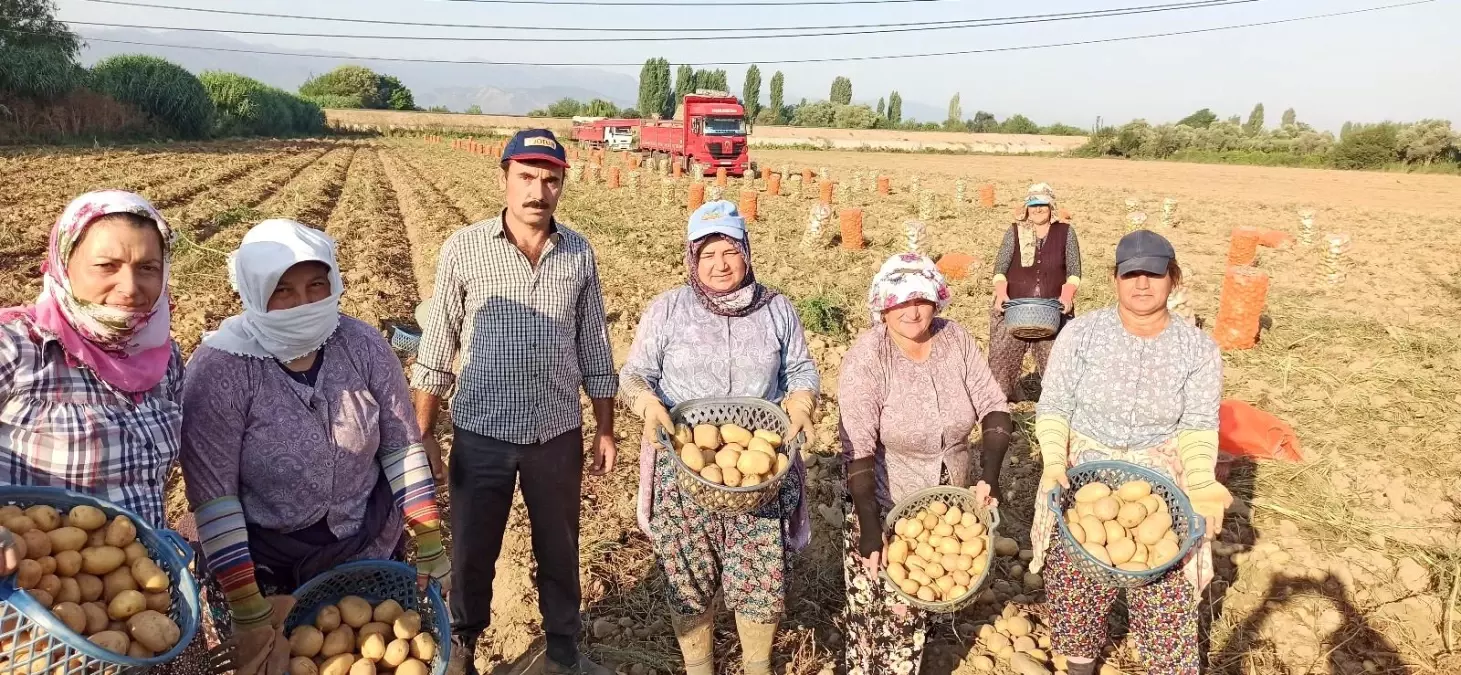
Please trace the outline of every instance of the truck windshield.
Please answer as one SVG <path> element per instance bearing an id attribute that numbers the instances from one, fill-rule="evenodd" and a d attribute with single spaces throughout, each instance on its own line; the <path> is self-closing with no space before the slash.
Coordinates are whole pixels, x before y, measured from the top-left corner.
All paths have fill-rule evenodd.
<path id="1" fill-rule="evenodd" d="M 705 136 L 733 136 L 744 135 L 744 124 L 741 117 L 706 117 L 705 122 Z"/>

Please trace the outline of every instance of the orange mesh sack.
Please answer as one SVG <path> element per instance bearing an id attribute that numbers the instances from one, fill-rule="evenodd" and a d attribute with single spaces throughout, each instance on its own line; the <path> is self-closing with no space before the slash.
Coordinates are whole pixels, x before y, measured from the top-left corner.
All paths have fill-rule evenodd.
<path id="1" fill-rule="evenodd" d="M 1232 232 L 1227 264 L 1231 266 L 1243 266 L 1252 265 L 1256 259 L 1257 251 L 1261 238 L 1261 231 L 1256 228 L 1246 227 L 1239 227 Z"/>
<path id="2" fill-rule="evenodd" d="M 1224 281 L 1214 333 L 1214 337 L 1222 350 L 1249 349 L 1256 345 L 1270 280 L 1266 273 L 1255 268 L 1242 266 L 1229 266 Z"/>
<path id="3" fill-rule="evenodd" d="M 889 195 L 891 192 L 891 182 L 889 177 L 885 176 L 878 176 L 876 180 L 877 193 L 880 195 Z"/>
<path id="4" fill-rule="evenodd" d="M 820 192 L 820 199 L 821 203 L 830 205 L 833 200 L 834 184 L 830 181 L 824 180 L 821 181 L 819 186 Z"/>
<path id="5" fill-rule="evenodd" d="M 716 177 L 715 184 L 719 187 L 726 187 L 728 184 L 728 175 L 727 171 L 723 166 L 716 169 Z"/>
<path id="6" fill-rule="evenodd" d="M 1219 413 L 1219 451 L 1225 455 L 1255 459 L 1301 462 L 1303 457 L 1296 434 L 1291 426 L 1275 416 L 1240 400 L 1228 399 L 1221 402 Z"/>
<path id="7" fill-rule="evenodd" d="M 983 184 L 980 189 L 980 195 L 981 205 L 987 208 L 991 208 L 995 206 L 995 188 L 993 184 Z"/>
<path id="8" fill-rule="evenodd" d="M 741 190 L 738 209 L 743 219 L 748 222 L 752 222 L 757 220 L 758 212 L 758 192 L 754 190 Z"/>
<path id="9" fill-rule="evenodd" d="M 979 263 L 978 259 L 973 256 L 962 253 L 949 253 L 940 257 L 937 263 L 937 267 L 946 278 L 952 280 L 959 280 L 967 278 Z"/>
<path id="10" fill-rule="evenodd" d="M 621 184 L 621 172 L 619 167 L 610 167 L 608 170 L 608 177 L 607 182 L 610 189 L 619 188 Z"/>
<path id="11" fill-rule="evenodd" d="M 705 184 L 699 181 L 691 182 L 688 192 L 687 203 L 688 209 L 693 212 L 705 203 Z"/>
<path id="12" fill-rule="evenodd" d="M 771 173 L 767 180 L 767 191 L 773 195 L 781 195 L 781 175 L 776 173 Z"/>
<path id="13" fill-rule="evenodd" d="M 802 184 L 805 186 L 809 186 L 811 184 L 814 174 L 813 170 L 808 168 L 802 170 Z"/>
<path id="14" fill-rule="evenodd" d="M 1291 247 L 1296 241 L 1294 236 L 1284 231 L 1272 229 L 1264 229 L 1259 232 L 1259 243 L 1263 246 L 1269 248 L 1283 250 Z"/>
<path id="15" fill-rule="evenodd" d="M 841 246 L 846 249 L 858 250 L 864 248 L 862 210 L 853 208 L 842 210 L 839 215 L 840 222 Z"/>

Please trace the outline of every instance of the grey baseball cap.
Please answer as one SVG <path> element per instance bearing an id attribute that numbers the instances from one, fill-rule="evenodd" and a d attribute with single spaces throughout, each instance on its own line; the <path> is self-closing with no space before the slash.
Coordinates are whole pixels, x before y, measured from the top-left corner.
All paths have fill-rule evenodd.
<path id="1" fill-rule="evenodd" d="M 1175 251 L 1169 241 L 1161 235 L 1147 229 L 1138 229 L 1122 237 L 1117 246 L 1116 253 L 1117 275 L 1121 276 L 1139 271 L 1162 276 L 1167 273 L 1170 264 L 1175 258 Z"/>

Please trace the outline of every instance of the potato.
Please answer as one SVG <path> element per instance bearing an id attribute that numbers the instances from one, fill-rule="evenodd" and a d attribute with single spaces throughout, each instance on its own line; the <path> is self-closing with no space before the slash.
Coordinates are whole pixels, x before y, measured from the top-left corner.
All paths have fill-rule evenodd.
<path id="1" fill-rule="evenodd" d="M 1085 539 L 1083 543 L 1091 543 L 1103 546 L 1106 542 L 1106 531 L 1104 525 L 1094 516 L 1083 516 L 1080 523 L 1085 535 Z"/>
<path id="2" fill-rule="evenodd" d="M 715 466 L 716 450 L 701 448 L 700 450 L 702 454 L 702 464 L 706 466 Z"/>
<path id="3" fill-rule="evenodd" d="M 122 567 L 126 559 L 126 554 L 120 547 L 110 546 L 90 548 L 82 550 L 83 563 L 82 570 L 86 573 L 99 576 L 104 576 Z"/>
<path id="4" fill-rule="evenodd" d="M 716 484 L 724 484 L 724 479 L 722 471 L 719 466 L 712 464 L 703 468 L 700 472 L 701 477 L 710 482 Z"/>
<path id="5" fill-rule="evenodd" d="M 1117 522 L 1122 526 L 1126 528 L 1132 528 L 1137 527 L 1145 519 L 1148 514 L 1146 507 L 1138 503 L 1127 503 L 1122 505 L 1116 518 Z"/>
<path id="6" fill-rule="evenodd" d="M 87 617 L 85 611 L 76 603 L 62 601 L 51 608 L 50 612 L 72 631 L 79 634 L 83 634 L 87 626 Z"/>
<path id="7" fill-rule="evenodd" d="M 149 553 L 144 545 L 140 542 L 135 541 L 122 548 L 126 555 L 126 560 L 125 564 L 129 566 L 133 564 L 136 560 L 149 557 Z"/>
<path id="8" fill-rule="evenodd" d="M 995 542 L 995 551 L 999 556 L 1009 557 L 1017 555 L 1019 551 L 1019 545 L 1014 539 L 1006 537 L 998 537 Z"/>
<path id="9" fill-rule="evenodd" d="M 62 585 L 59 577 L 52 574 L 43 575 L 37 585 L 37 589 L 44 591 L 54 598 L 60 592 Z"/>
<path id="10" fill-rule="evenodd" d="M 395 671 L 395 675 L 428 675 L 429 670 L 427 666 L 423 661 L 413 658 L 407 660 L 398 666 Z"/>
<path id="11" fill-rule="evenodd" d="M 51 542 L 47 533 L 37 529 L 32 529 L 19 536 L 24 540 L 28 555 L 32 559 L 39 559 L 50 556 L 51 552 Z"/>
<path id="12" fill-rule="evenodd" d="M 125 622 L 112 620 L 108 624 L 106 630 L 121 632 L 125 634 L 128 632 Z"/>
<path id="13" fill-rule="evenodd" d="M 969 593 L 969 589 L 965 586 L 957 583 L 947 592 L 947 599 L 954 600 L 962 598 Z"/>
<path id="14" fill-rule="evenodd" d="M 93 643 L 111 652 L 125 655 L 128 651 L 131 640 L 125 633 L 114 631 L 103 631 L 90 636 L 88 639 Z"/>
<path id="15" fill-rule="evenodd" d="M 986 547 L 986 543 L 984 539 L 976 539 L 963 542 L 960 546 L 960 553 L 975 558 L 982 557 Z"/>
<path id="16" fill-rule="evenodd" d="M 1167 513 L 1168 509 L 1165 501 L 1155 494 L 1151 494 L 1141 499 L 1140 502 L 1147 510 L 1148 514 L 1155 513 Z"/>
<path id="17" fill-rule="evenodd" d="M 1148 564 L 1153 568 L 1162 566 L 1173 560 L 1178 554 L 1180 550 L 1179 544 L 1171 540 L 1163 539 L 1155 545 L 1151 547 L 1148 553 Z"/>
<path id="18" fill-rule="evenodd" d="M 386 647 L 386 641 L 382 634 L 378 633 L 371 633 L 365 635 L 360 643 L 358 651 L 359 655 L 364 659 L 373 662 L 381 660 L 384 656 Z"/>
<path id="19" fill-rule="evenodd" d="M 955 563 L 952 570 L 966 572 L 972 568 L 974 563 L 974 558 L 968 555 L 960 554 L 955 557 Z M 968 584 L 960 584 L 964 586 Z"/>
<path id="20" fill-rule="evenodd" d="M 437 651 L 437 645 L 433 637 L 427 633 L 419 633 L 415 637 L 410 638 L 412 659 L 429 662 L 435 659 Z M 398 675 L 401 673 L 400 667 L 397 668 Z"/>
<path id="21" fill-rule="evenodd" d="M 1094 516 L 1094 509 L 1092 503 L 1077 503 L 1076 507 L 1077 517 Z"/>
<path id="22" fill-rule="evenodd" d="M 1107 552 L 1113 564 L 1118 565 L 1130 561 L 1135 553 L 1137 544 L 1132 540 L 1128 538 L 1123 538 L 1109 542 L 1107 546 Z"/>
<path id="23" fill-rule="evenodd" d="M 91 506 L 81 505 L 71 509 L 68 514 L 68 520 L 69 526 L 79 528 L 87 532 L 93 531 L 102 527 L 106 524 L 106 516 L 101 510 Z"/>
<path id="24" fill-rule="evenodd" d="M 180 638 L 180 629 L 172 619 L 165 615 L 155 611 L 148 610 L 139 613 L 127 619 L 128 634 L 137 642 L 156 653 L 167 652 L 177 645 Z"/>
<path id="25" fill-rule="evenodd" d="M 771 455 L 760 452 L 746 451 L 739 456 L 736 467 L 743 475 L 748 474 L 764 475 L 770 473 L 774 464 Z"/>
<path id="26" fill-rule="evenodd" d="M 113 620 L 124 621 L 146 610 L 145 597 L 139 592 L 134 590 L 126 590 L 121 592 L 108 603 L 108 614 Z"/>
<path id="27" fill-rule="evenodd" d="M 341 624 L 338 628 L 326 634 L 319 655 L 328 658 L 350 652 L 356 647 L 356 641 L 353 628 L 345 624 Z"/>
<path id="28" fill-rule="evenodd" d="M 156 657 L 154 653 L 139 643 L 134 642 L 128 647 L 127 654 L 130 658 L 149 659 Z"/>
<path id="29" fill-rule="evenodd" d="M 10 519 L 16 517 L 23 516 L 24 512 L 21 507 L 11 504 L 0 507 L 0 523 L 4 523 Z"/>
<path id="30" fill-rule="evenodd" d="M 1082 546 L 1093 557 L 1104 564 L 1111 565 L 1111 559 L 1103 545 L 1088 542 Z"/>
<path id="31" fill-rule="evenodd" d="M 11 516 L 3 525 L 15 535 L 22 535 L 37 528 L 35 522 L 27 516 L 23 515 Z"/>
<path id="32" fill-rule="evenodd" d="M 723 470 L 729 468 L 735 468 L 739 460 L 740 453 L 733 448 L 726 447 L 719 450 L 715 456 L 715 464 Z"/>
<path id="33" fill-rule="evenodd" d="M 37 505 L 26 509 L 24 514 L 28 517 L 35 523 L 35 527 L 43 533 L 47 533 L 61 527 L 61 517 L 58 511 L 53 507 L 46 505 Z"/>
<path id="34" fill-rule="evenodd" d="M 908 542 L 904 539 L 898 538 L 888 544 L 887 555 L 888 561 L 895 563 L 901 563 L 905 561 L 909 553 L 909 549 Z"/>
<path id="35" fill-rule="evenodd" d="M 75 578 L 65 577 L 60 579 L 60 585 L 59 589 L 55 595 L 55 598 L 58 603 L 70 602 L 79 604 L 82 600 L 79 586 Z"/>
<path id="36" fill-rule="evenodd" d="M 44 574 L 40 564 L 33 560 L 21 560 L 15 573 L 14 582 L 17 588 L 24 590 L 34 589 Z"/>
<path id="37" fill-rule="evenodd" d="M 120 567 L 101 577 L 103 584 L 103 593 L 102 597 L 105 601 L 109 602 L 122 592 L 128 590 L 137 590 L 136 583 L 129 568 Z"/>
<path id="38" fill-rule="evenodd" d="M 721 472 L 725 485 L 729 487 L 740 487 L 743 478 L 739 470 L 732 466 L 728 468 L 722 468 Z"/>
<path id="39" fill-rule="evenodd" d="M 81 571 L 82 563 L 82 555 L 77 550 L 64 550 L 52 557 L 56 558 L 56 575 L 63 577 L 74 577 Z M 70 528 L 62 528 L 51 533 L 52 534 Z"/>
<path id="40" fill-rule="evenodd" d="M 751 473 L 752 474 L 743 474 L 740 485 L 742 487 L 753 487 L 766 481 L 763 475 Z M 756 453 L 747 453 L 750 454 L 758 454 Z"/>
<path id="41" fill-rule="evenodd" d="M 898 583 L 898 587 L 904 594 L 916 596 L 920 585 L 917 581 L 910 577 Z"/>
<path id="42" fill-rule="evenodd" d="M 753 437 L 746 446 L 748 450 L 767 455 L 769 457 L 774 457 L 778 454 L 775 448 L 766 439 L 759 437 Z"/>
<path id="43" fill-rule="evenodd" d="M 419 613 L 414 610 L 410 610 L 402 613 L 393 623 L 392 632 L 396 638 L 410 640 L 414 638 L 421 633 L 421 625 L 422 621 Z"/>
<path id="44" fill-rule="evenodd" d="M 688 444 L 692 444 L 694 440 L 693 431 L 688 425 L 682 423 L 676 425 L 672 440 L 676 445 L 677 449 Z"/>
<path id="45" fill-rule="evenodd" d="M 1096 517 L 1103 522 L 1115 519 L 1119 513 L 1121 504 L 1119 500 L 1114 497 L 1107 496 L 1094 501 L 1093 506 L 1094 512 Z"/>
<path id="46" fill-rule="evenodd" d="M 289 675 L 318 675 L 319 671 L 313 660 L 306 657 L 298 656 L 291 659 L 289 667 Z"/>
<path id="47" fill-rule="evenodd" d="M 1117 569 L 1125 571 L 1136 572 L 1146 571 L 1150 568 L 1145 563 L 1130 561 L 1116 565 Z"/>
<path id="48" fill-rule="evenodd" d="M 106 546 L 105 537 L 107 529 L 105 527 L 89 533 L 86 545 L 87 548 Z"/>
<path id="49" fill-rule="evenodd" d="M 769 430 L 759 429 L 752 433 L 754 438 L 763 440 L 772 446 L 773 449 L 779 449 L 783 442 L 781 435 Z"/>
<path id="50" fill-rule="evenodd" d="M 934 526 L 932 531 L 934 535 L 941 537 L 946 537 L 951 536 L 954 534 L 952 526 L 947 523 L 948 522 L 939 521 Z"/>
<path id="51" fill-rule="evenodd" d="M 1092 482 L 1081 487 L 1075 494 L 1075 501 L 1078 503 L 1092 503 L 1111 494 L 1110 487 L 1098 482 Z"/>
<path id="52" fill-rule="evenodd" d="M 703 453 L 699 448 L 692 443 L 684 446 L 680 451 L 680 457 L 683 463 L 694 472 L 700 472 L 705 466 Z"/>
<path id="53" fill-rule="evenodd" d="M 165 591 L 170 587 L 170 580 L 167 574 L 151 559 L 144 557 L 137 560 L 131 564 L 130 569 L 134 579 L 141 590 L 154 593 Z M 125 561 L 125 551 L 122 559 Z"/>
<path id="54" fill-rule="evenodd" d="M 926 531 L 932 532 L 937 525 L 942 522 L 937 514 L 930 513 L 926 513 L 919 518 Z"/>
<path id="55" fill-rule="evenodd" d="M 772 475 L 780 475 L 786 472 L 789 467 L 789 459 L 786 455 L 778 454 L 777 453 L 775 461 L 775 473 Z"/>
<path id="56" fill-rule="evenodd" d="M 932 545 L 925 542 L 918 544 L 915 548 L 915 553 L 922 559 L 926 561 L 932 561 L 936 556 L 937 552 L 933 549 Z"/>
<path id="57" fill-rule="evenodd" d="M 57 563 L 54 557 L 48 555 L 37 558 L 36 560 L 41 566 L 44 575 L 54 575 L 57 570 Z"/>
<path id="58" fill-rule="evenodd" d="M 395 668 L 410 657 L 410 641 L 403 639 L 395 639 L 386 645 L 384 654 L 380 660 L 380 665 L 386 668 Z"/>
<path id="59" fill-rule="evenodd" d="M 920 587 L 917 592 L 918 599 L 927 602 L 933 602 L 938 600 L 938 594 L 932 587 L 924 585 Z"/>
<path id="60" fill-rule="evenodd" d="M 319 671 L 320 675 L 348 675 L 355 661 L 355 657 L 351 654 L 347 653 L 342 653 L 328 658 L 322 663 Z"/>
<path id="61" fill-rule="evenodd" d="M 85 546 L 88 535 L 86 531 L 73 526 L 67 526 L 52 530 L 46 533 L 49 540 L 51 554 L 55 555 L 60 552 L 73 551 L 79 551 Z"/>
<path id="62" fill-rule="evenodd" d="M 1165 534 L 1170 531 L 1171 521 L 1168 515 L 1160 513 L 1152 513 L 1136 527 L 1136 540 L 1151 547 L 1160 542 Z"/>
<path id="63" fill-rule="evenodd" d="M 166 614 L 171 609 L 172 603 L 170 594 L 166 592 L 158 592 L 154 593 L 144 593 L 146 608 Z"/>
<path id="64" fill-rule="evenodd" d="M 941 567 L 947 571 L 952 571 L 958 568 L 960 555 L 952 554 L 943 554 L 938 561 Z"/>
<path id="65" fill-rule="evenodd" d="M 336 606 L 332 605 L 327 605 L 319 609 L 314 622 L 315 627 L 323 633 L 327 634 L 338 628 L 341 622 L 340 612 Z"/>
<path id="66" fill-rule="evenodd" d="M 718 427 L 711 425 L 698 425 L 693 428 L 692 434 L 694 443 L 701 448 L 712 449 L 718 449 L 721 445 L 720 431 Z"/>
<path id="67" fill-rule="evenodd" d="M 906 529 L 905 536 L 912 538 L 915 538 L 924 532 L 924 526 L 920 519 L 909 519 Z"/>
<path id="68" fill-rule="evenodd" d="M 313 658 L 320 653 L 324 642 L 324 634 L 317 628 L 311 625 L 303 625 L 298 627 L 290 634 L 289 639 L 292 656 Z"/>
<path id="69" fill-rule="evenodd" d="M 1078 522 L 1066 523 L 1073 539 L 1078 543 L 1084 543 L 1086 540 L 1086 535 L 1083 526 Z"/>
<path id="70" fill-rule="evenodd" d="M 904 537 L 910 520 L 906 518 L 901 518 L 896 521 L 893 530 L 895 535 L 899 537 Z"/>
<path id="71" fill-rule="evenodd" d="M 120 549 L 137 540 L 137 529 L 130 519 L 125 516 L 116 516 L 106 529 L 104 541 L 106 545 Z"/>
<path id="72" fill-rule="evenodd" d="M 1119 524 L 1114 521 L 1104 521 L 1102 525 L 1105 531 L 1105 537 L 1107 544 L 1116 541 L 1129 538 L 1124 529 Z"/>
<path id="73" fill-rule="evenodd" d="M 946 575 L 935 580 L 935 586 L 940 593 L 941 596 L 948 597 L 949 593 L 956 585 L 954 581 L 951 577 Z"/>
<path id="74" fill-rule="evenodd" d="M 374 610 L 369 603 L 359 596 L 344 596 L 338 603 L 342 621 L 353 628 L 359 628 L 370 622 Z"/>
<path id="75" fill-rule="evenodd" d="M 893 562 L 889 562 L 886 568 L 887 575 L 894 584 L 900 583 L 907 578 L 908 573 L 906 568 L 901 563 Z"/>
<path id="76" fill-rule="evenodd" d="M 923 572 L 931 579 L 938 579 L 944 576 L 948 572 L 939 562 L 931 562 L 930 564 L 924 567 Z"/>
<path id="77" fill-rule="evenodd" d="M 1117 489 L 1117 496 L 1124 501 L 1129 503 L 1138 501 L 1151 494 L 1151 484 L 1144 480 L 1127 481 Z"/>
<path id="78" fill-rule="evenodd" d="M 958 586 L 968 587 L 972 583 L 973 579 L 967 571 L 960 570 L 956 570 L 950 573 L 950 576 Z"/>
<path id="79" fill-rule="evenodd" d="M 376 671 L 374 660 L 362 658 L 353 662 L 348 672 L 351 675 L 375 675 Z"/>
<path id="80" fill-rule="evenodd" d="M 81 605 L 86 621 L 85 634 L 89 635 L 104 631 L 108 626 L 110 619 L 105 605 L 95 602 L 87 602 Z"/>
<path id="81" fill-rule="evenodd" d="M 373 621 L 356 630 L 356 649 L 358 653 L 360 645 L 364 644 L 365 638 L 372 634 L 386 636 L 392 635 L 393 631 L 391 624 Z"/>
<path id="82" fill-rule="evenodd" d="M 753 438 L 753 433 L 746 429 L 734 424 L 726 424 L 719 428 L 720 435 L 724 442 L 737 444 L 746 447 Z"/>
<path id="83" fill-rule="evenodd" d="M 54 595 L 44 590 L 38 588 L 34 588 L 27 591 L 37 603 L 44 607 L 48 607 L 54 604 Z"/>

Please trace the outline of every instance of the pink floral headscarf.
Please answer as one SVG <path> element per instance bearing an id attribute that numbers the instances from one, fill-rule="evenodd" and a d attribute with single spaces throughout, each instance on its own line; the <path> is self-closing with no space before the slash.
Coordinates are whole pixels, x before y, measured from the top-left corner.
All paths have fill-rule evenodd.
<path id="1" fill-rule="evenodd" d="M 34 305 L 0 311 L 0 319 L 22 314 L 28 316 L 40 333 L 58 340 L 69 355 L 92 370 L 100 378 L 120 390 L 130 393 L 146 392 L 157 386 L 165 376 L 171 353 L 170 322 L 170 300 L 166 287 L 173 234 L 162 215 L 145 199 L 133 193 L 117 190 L 86 193 L 71 202 L 54 225 L 50 235 L 48 256 L 42 267 L 44 286 Z M 154 222 L 163 238 L 164 287 L 153 307 L 143 312 L 133 312 L 88 302 L 73 296 L 67 272 L 67 260 L 88 226 L 103 216 L 129 212 Z"/>
<path id="2" fill-rule="evenodd" d="M 931 259 L 921 254 L 906 251 L 889 258 L 874 277 L 868 294 L 868 305 L 874 325 L 882 322 L 882 312 L 886 310 L 911 300 L 922 299 L 937 304 L 937 312 L 942 312 L 951 302 L 951 292 L 943 276 Z"/>

